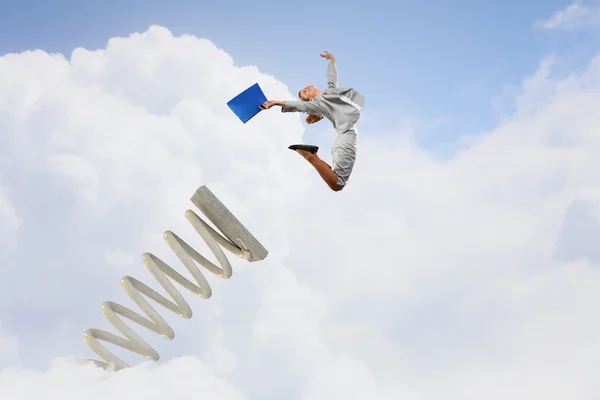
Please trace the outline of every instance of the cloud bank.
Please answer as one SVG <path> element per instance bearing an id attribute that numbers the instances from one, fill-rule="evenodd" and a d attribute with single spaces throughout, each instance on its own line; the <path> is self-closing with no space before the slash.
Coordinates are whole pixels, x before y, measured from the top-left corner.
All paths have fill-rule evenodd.
<path id="1" fill-rule="evenodd" d="M 361 133 L 356 171 L 344 192 L 331 193 L 306 162 L 286 148 L 303 139 L 302 117 L 263 112 L 254 122 L 242 126 L 225 106 L 229 99 L 258 80 L 270 98 L 291 99 L 296 92 L 254 67 L 238 67 L 228 55 L 208 41 L 189 36 L 174 37 L 163 27 L 151 27 L 147 32 L 110 40 L 102 50 L 75 49 L 70 58 L 37 50 L 0 57 L 0 247 L 4 266 L 0 290 L 0 397 L 4 399 L 93 399 L 127 395 L 133 398 L 295 399 L 532 399 L 595 398 L 600 391 L 595 369 L 600 359 L 599 287 L 600 171 L 599 147 L 600 58 L 592 59 L 584 72 L 564 78 L 554 77 L 549 60 L 524 81 L 514 101 L 516 112 L 495 129 L 464 140 L 466 146 L 451 158 L 441 162 L 413 143 L 415 132 Z M 140 363 L 140 357 L 115 350 L 135 367 L 114 375 L 64 358 L 91 356 L 80 337 L 89 326 L 113 331 L 99 311 L 100 302 L 112 299 L 135 309 L 118 284 L 119 277 L 129 274 L 160 290 L 138 257 L 148 250 L 181 271 L 185 270 L 163 241 L 162 232 L 171 229 L 204 255 L 210 253 L 183 217 L 193 191 L 205 183 L 270 251 L 268 259 L 252 265 L 232 257 L 234 276 L 225 282 L 206 274 L 214 293 L 210 300 L 197 299 L 182 288 L 195 313 L 189 321 L 158 309 L 177 333 L 172 342 L 133 326 L 163 356 L 160 364 Z"/>
<path id="2" fill-rule="evenodd" d="M 536 22 L 535 26 L 540 28 L 549 29 L 553 29 L 570 30 L 596 26 L 600 25 L 600 3 L 596 2 L 587 3 L 579 1 L 577 1 L 560 10 L 556 11 L 552 16 L 547 19 L 541 19 Z"/>

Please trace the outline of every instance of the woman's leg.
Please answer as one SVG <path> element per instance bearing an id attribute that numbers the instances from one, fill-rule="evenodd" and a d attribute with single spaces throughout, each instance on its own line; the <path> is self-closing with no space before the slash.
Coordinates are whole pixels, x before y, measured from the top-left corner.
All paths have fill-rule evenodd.
<path id="1" fill-rule="evenodd" d="M 348 182 L 352 173 L 356 157 L 356 135 L 353 136 L 349 133 L 345 134 L 338 137 L 331 151 L 334 164 L 333 171 L 337 177 L 337 185 L 341 191 Z"/>
<path id="2" fill-rule="evenodd" d="M 299 150 L 295 150 L 308 161 L 317 171 L 322 178 L 333 191 L 338 191 L 342 189 L 337 185 L 338 177 L 329 165 L 324 161 L 316 154 L 311 153 L 307 151 L 298 149 Z"/>

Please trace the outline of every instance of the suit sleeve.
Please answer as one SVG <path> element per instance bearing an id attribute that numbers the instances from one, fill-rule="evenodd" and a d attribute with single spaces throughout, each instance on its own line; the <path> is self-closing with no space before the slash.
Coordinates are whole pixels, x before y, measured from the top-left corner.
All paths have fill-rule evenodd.
<path id="1" fill-rule="evenodd" d="M 314 101 L 285 101 L 284 105 L 281 109 L 282 112 L 302 112 L 314 115 L 320 116 L 324 116 L 322 108 Z"/>
<path id="2" fill-rule="evenodd" d="M 338 76 L 336 67 L 335 63 L 331 62 L 329 62 L 327 71 L 328 87 L 331 88 L 336 88 L 338 85 Z"/>

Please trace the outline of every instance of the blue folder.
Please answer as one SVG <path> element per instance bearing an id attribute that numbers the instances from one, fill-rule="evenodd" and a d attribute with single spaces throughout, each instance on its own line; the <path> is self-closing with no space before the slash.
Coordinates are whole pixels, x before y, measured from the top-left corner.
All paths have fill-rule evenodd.
<path id="1" fill-rule="evenodd" d="M 236 96 L 227 103 L 229 107 L 244 124 L 247 122 L 261 111 L 263 111 L 259 108 L 267 99 L 258 83 L 256 83 Z"/>

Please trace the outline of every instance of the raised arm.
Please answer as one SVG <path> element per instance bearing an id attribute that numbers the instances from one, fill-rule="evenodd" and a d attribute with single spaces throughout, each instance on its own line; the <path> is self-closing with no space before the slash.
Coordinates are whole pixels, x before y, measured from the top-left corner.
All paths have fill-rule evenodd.
<path id="1" fill-rule="evenodd" d="M 331 61 L 328 65 L 327 73 L 328 85 L 329 88 L 336 88 L 338 84 L 338 76 L 336 68 L 335 62 Z"/>
<path id="2" fill-rule="evenodd" d="M 320 56 L 329 60 L 330 61 L 328 65 L 327 73 L 328 85 L 329 88 L 336 88 L 338 84 L 338 76 L 336 68 L 336 61 L 334 56 L 326 51 L 324 52 L 326 53 L 320 54 Z"/>

